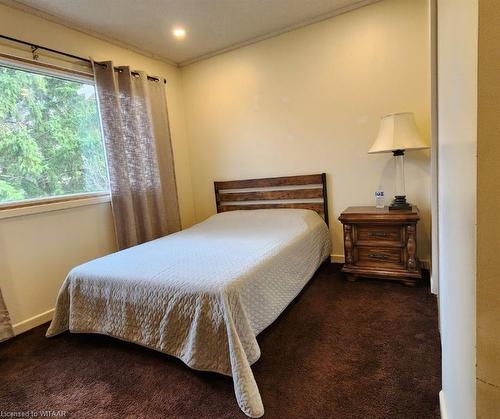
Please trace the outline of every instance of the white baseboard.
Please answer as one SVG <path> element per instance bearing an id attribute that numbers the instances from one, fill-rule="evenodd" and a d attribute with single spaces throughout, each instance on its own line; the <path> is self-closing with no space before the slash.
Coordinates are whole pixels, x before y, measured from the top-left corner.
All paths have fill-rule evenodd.
<path id="1" fill-rule="evenodd" d="M 331 263 L 345 263 L 345 259 L 344 255 L 336 254 L 331 254 L 330 257 Z"/>
<path id="2" fill-rule="evenodd" d="M 433 276 L 432 277 L 432 273 L 430 279 L 431 289 L 431 293 L 435 295 L 438 295 L 438 286 L 437 282 Z"/>
<path id="3" fill-rule="evenodd" d="M 18 323 L 14 324 L 13 327 L 15 335 L 18 335 L 40 325 L 41 325 L 53 319 L 54 309 L 52 309 L 45 312 L 30 318 Z"/>
<path id="4" fill-rule="evenodd" d="M 443 390 L 442 389 L 439 393 L 440 410 L 441 418 L 442 419 L 448 419 L 448 414 L 446 400 L 445 395 Z"/>
<path id="5" fill-rule="evenodd" d="M 345 263 L 345 256 L 341 254 L 332 254 L 330 255 L 331 263 Z M 421 264 L 424 269 L 430 270 L 430 261 L 427 259 L 420 259 Z"/>

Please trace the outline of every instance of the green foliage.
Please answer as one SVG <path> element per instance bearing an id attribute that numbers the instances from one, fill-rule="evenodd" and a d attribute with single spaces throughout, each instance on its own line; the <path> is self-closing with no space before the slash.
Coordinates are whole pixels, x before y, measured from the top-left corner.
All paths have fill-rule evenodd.
<path id="1" fill-rule="evenodd" d="M 108 190 L 107 172 L 94 89 L 92 85 L 0 66 L 0 202 L 87 192 Z"/>

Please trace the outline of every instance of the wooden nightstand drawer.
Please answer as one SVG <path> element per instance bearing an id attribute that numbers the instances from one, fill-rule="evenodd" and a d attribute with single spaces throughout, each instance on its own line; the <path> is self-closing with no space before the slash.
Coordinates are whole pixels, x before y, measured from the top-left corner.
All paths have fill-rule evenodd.
<path id="1" fill-rule="evenodd" d="M 402 226 L 398 225 L 388 225 L 366 224 L 368 225 L 358 224 L 355 230 L 355 243 L 360 245 L 363 244 L 382 243 L 391 243 L 401 245 L 403 238 Z"/>
<path id="2" fill-rule="evenodd" d="M 394 248 L 366 247 L 357 247 L 355 254 L 356 261 L 355 262 L 356 265 L 362 267 L 400 269 L 404 269 L 404 255 L 402 249 Z"/>

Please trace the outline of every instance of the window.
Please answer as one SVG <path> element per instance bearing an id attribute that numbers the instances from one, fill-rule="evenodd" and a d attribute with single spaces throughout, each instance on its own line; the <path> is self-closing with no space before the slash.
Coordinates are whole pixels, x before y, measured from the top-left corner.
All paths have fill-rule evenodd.
<path id="1" fill-rule="evenodd" d="M 39 198 L 47 198 L 78 194 L 104 192 L 108 190 L 107 168 L 94 86 L 92 81 L 83 78 L 47 73 L 43 74 L 34 70 L 7 66 L 0 63 L 0 204 Z"/>

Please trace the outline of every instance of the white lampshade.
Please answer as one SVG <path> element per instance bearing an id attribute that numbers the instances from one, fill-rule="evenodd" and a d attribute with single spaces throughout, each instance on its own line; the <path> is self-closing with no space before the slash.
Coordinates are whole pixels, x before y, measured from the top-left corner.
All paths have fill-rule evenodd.
<path id="1" fill-rule="evenodd" d="M 376 153 L 391 152 L 396 150 L 425 149 L 429 148 L 420 135 L 416 126 L 413 113 L 409 112 L 390 114 L 382 117 L 379 132 L 377 137 L 368 153 Z"/>

